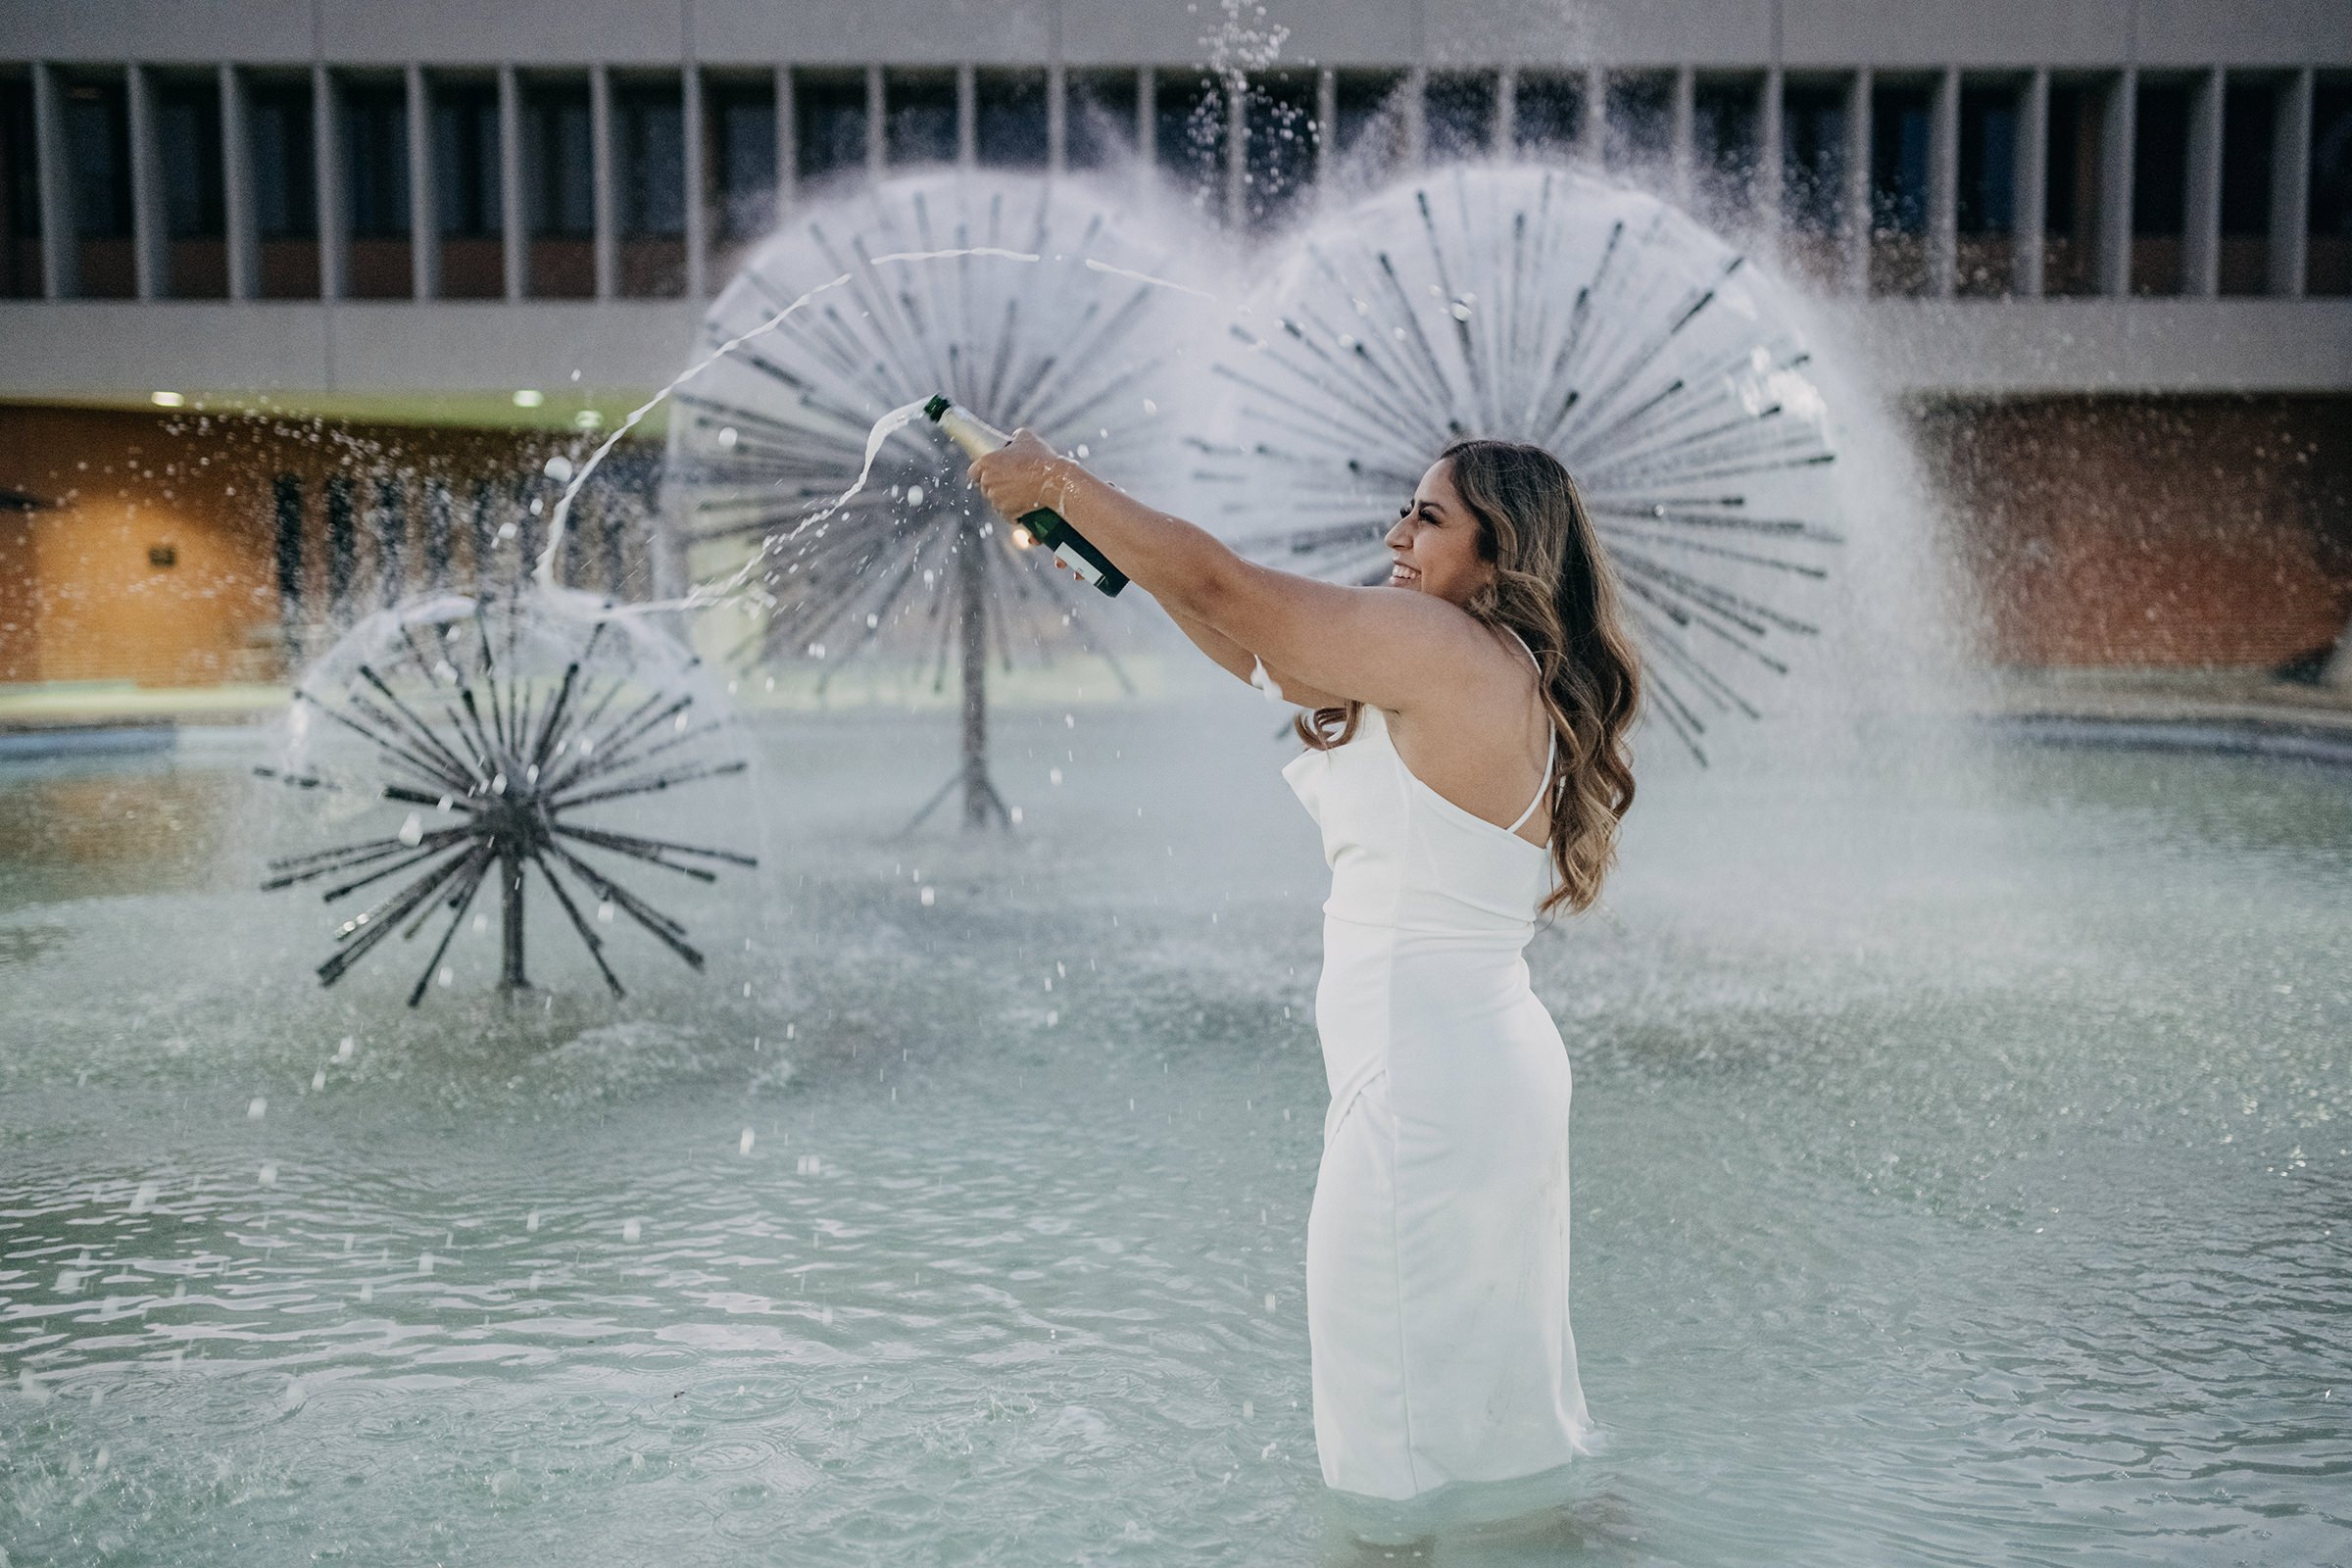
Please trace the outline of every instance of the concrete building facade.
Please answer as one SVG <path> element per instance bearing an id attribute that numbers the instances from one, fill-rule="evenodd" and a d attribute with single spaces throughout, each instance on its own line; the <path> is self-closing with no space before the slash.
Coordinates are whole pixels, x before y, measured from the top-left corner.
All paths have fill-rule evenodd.
<path id="1" fill-rule="evenodd" d="M 1117 0 L 878 0 L 855 5 L 718 0 L 596 4 L 228 0 L 191 12 L 152 0 L 22 0 L 0 11 L 0 400 L 22 406 L 148 408 L 154 398 L 253 397 L 376 422 L 516 426 L 581 414 L 566 388 L 647 388 L 677 363 L 735 254 L 814 188 L 921 163 L 1152 171 L 1191 188 L 1216 220 L 1271 238 L 1301 214 L 1383 172 L 1442 160 L 1519 156 L 1590 163 L 1671 195 L 1818 295 L 1892 392 L 1910 401 L 1989 563 L 2097 534 L 2129 550 L 2130 514 L 2131 468 L 2018 435 L 2062 424 L 2078 447 L 2174 464 L 2176 506 L 2220 520 L 2217 549 L 2313 573 L 2289 596 L 2220 595 L 2203 630 L 2147 636 L 2136 607 L 2097 638 L 1998 632 L 1996 659 L 2275 662 L 2327 640 L 2352 611 L 2342 432 L 2352 401 L 2352 0 L 1991 0 L 1969 8 L 1866 0 L 1603 0 L 1571 8 L 1507 0 L 1304 0 L 1240 8 Z M 2179 450 L 2148 443 L 2196 398 L 2280 428 L 2278 443 L 2251 443 L 2201 499 Z M 1995 627 L 2044 626 L 2097 572 L 2012 573 Z M 0 472 L 26 500 L 19 530 L 36 528 L 55 477 Z M 1251 62 L 1241 95 L 1204 65 L 1211 57 Z M 314 484 L 295 522 L 319 537 L 324 497 Z M 2266 601 L 2278 612 L 2257 626 L 2222 623 Z"/>

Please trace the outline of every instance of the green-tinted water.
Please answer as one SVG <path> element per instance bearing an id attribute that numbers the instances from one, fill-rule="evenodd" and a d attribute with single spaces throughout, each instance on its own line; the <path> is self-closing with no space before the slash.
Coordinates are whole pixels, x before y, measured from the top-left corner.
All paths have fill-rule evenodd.
<path id="1" fill-rule="evenodd" d="M 947 768 L 943 724 L 821 717 L 771 731 L 770 921 L 706 984 L 630 951 L 631 1002 L 509 1009 L 480 995 L 487 959 L 408 1014 L 405 963 L 318 991 L 318 906 L 250 892 L 238 750 L 0 775 L 0 1528 L 12 1562 L 1346 1562 L 1359 1559 L 1322 1513 L 1307 1400 L 1302 1248 L 1325 1096 L 1309 1014 L 1324 877 L 1309 823 L 1279 782 L 1267 710 L 1000 717 L 1000 782 L 1026 812 L 1019 843 L 888 837 Z M 2015 750 L 1955 777 L 1648 776 L 1606 909 L 1536 940 L 1530 959 L 1575 1058 L 1575 1320 L 1588 1399 L 1616 1442 L 1571 1511 L 1534 1534 L 1439 1542 L 1438 1562 L 2313 1564 L 2352 1557 L 2352 778 L 2258 760 Z"/>

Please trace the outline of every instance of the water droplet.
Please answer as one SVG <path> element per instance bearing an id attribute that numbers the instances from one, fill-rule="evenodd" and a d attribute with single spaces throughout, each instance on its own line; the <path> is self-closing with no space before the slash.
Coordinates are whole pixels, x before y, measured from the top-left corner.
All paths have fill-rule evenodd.
<path id="1" fill-rule="evenodd" d="M 263 1097 L 255 1097 L 249 1103 L 247 1114 L 249 1119 L 254 1120 L 264 1119 L 267 1109 L 267 1100 Z"/>
<path id="2" fill-rule="evenodd" d="M 564 455 L 559 454 L 547 458 L 542 469 L 548 477 L 560 483 L 567 481 L 573 476 L 574 467 L 570 460 Z"/>
<path id="3" fill-rule="evenodd" d="M 733 450 L 739 443 L 739 432 L 733 426 L 721 427 L 717 437 L 717 443 L 722 449 Z"/>
<path id="4" fill-rule="evenodd" d="M 413 811 L 408 814 L 398 833 L 398 838 L 405 845 L 413 847 L 420 842 L 423 832 L 420 815 Z"/>
<path id="5" fill-rule="evenodd" d="M 920 891 L 920 904 L 926 907 L 933 906 L 936 899 L 936 893 L 934 887 L 924 886 Z"/>
<path id="6" fill-rule="evenodd" d="M 624 1222 L 622 1229 L 622 1240 L 627 1243 L 634 1243 L 640 1240 L 641 1234 L 641 1222 L 634 1217 Z"/>
<path id="7" fill-rule="evenodd" d="M 1050 783 L 1054 786 L 1060 786 L 1063 782 L 1063 773 L 1059 767 L 1052 767 L 1049 773 Z"/>
<path id="8" fill-rule="evenodd" d="M 739 1141 L 739 1154 L 748 1155 L 752 1152 L 755 1143 L 755 1130 L 747 1126 L 742 1130 Z"/>
<path id="9" fill-rule="evenodd" d="M 264 1163 L 259 1170 L 259 1181 L 265 1186 L 274 1185 L 278 1172 L 275 1163 Z"/>

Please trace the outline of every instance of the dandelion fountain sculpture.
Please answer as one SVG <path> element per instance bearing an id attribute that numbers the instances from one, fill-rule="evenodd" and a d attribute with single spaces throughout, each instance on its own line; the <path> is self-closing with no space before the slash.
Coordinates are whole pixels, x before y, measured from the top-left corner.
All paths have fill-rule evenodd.
<path id="1" fill-rule="evenodd" d="M 927 426 L 875 446 L 876 433 L 906 422 L 933 393 L 1006 430 L 1026 423 L 1121 484 L 1147 484 L 1177 467 L 1178 441 L 1154 395 L 1195 344 L 1192 290 L 1162 279 L 1179 246 L 1152 231 L 1149 211 L 1079 180 L 963 170 L 900 177 L 813 209 L 765 244 L 710 309 L 705 335 L 715 344 L 737 336 L 829 278 L 841 281 L 679 391 L 670 436 L 671 505 L 693 577 L 742 582 L 751 622 L 728 654 L 747 665 L 821 661 L 820 692 L 847 659 L 887 648 L 928 669 L 938 691 L 954 662 L 961 679 L 961 764 L 912 820 L 918 823 L 959 785 L 967 828 L 1011 820 L 987 767 L 987 663 L 1074 645 L 1103 658 L 1126 686 L 1114 650 L 1095 634 L 1089 594 L 1061 578 L 1024 539 L 1001 528 L 961 477 L 967 461 Z"/>
<path id="2" fill-rule="evenodd" d="M 1383 536 L 1429 457 L 1449 441 L 1471 435 L 1534 442 L 1555 452 L 1575 475 L 1615 562 L 1644 652 L 1652 712 L 1703 762 L 1711 718 L 1761 715 L 1741 677 L 1789 672 L 1786 644 L 1819 629 L 1799 601 L 1816 597 L 1842 532 L 1830 418 L 1785 301 L 1735 247 L 1658 199 L 1559 168 L 1459 167 L 1398 184 L 1314 227 L 1231 325 L 1229 351 L 1213 369 L 1230 387 L 1231 429 L 1209 442 L 1201 477 L 1218 488 L 1238 545 L 1333 578 L 1372 583 L 1388 573 Z"/>
<path id="3" fill-rule="evenodd" d="M 706 671 L 666 632 L 596 596 L 538 583 L 510 590 L 413 598 L 365 617 L 308 671 L 296 693 L 284 757 L 256 772 L 311 798 L 328 828 L 358 835 L 328 848 L 271 859 L 265 890 L 320 885 L 327 904 L 372 888 L 373 902 L 335 927 L 336 951 L 317 969 L 322 985 L 335 985 L 398 929 L 412 941 L 444 912 L 447 919 L 406 1001 L 416 1007 L 433 984 L 453 985 L 452 946 L 485 888 L 501 905 L 498 971 L 502 991 L 526 990 L 526 894 L 532 881 L 545 888 L 613 997 L 625 991 L 608 956 L 609 933 L 623 922 L 694 968 L 706 962 L 685 922 L 622 879 L 648 867 L 708 886 L 724 866 L 756 867 L 757 858 L 732 847 L 682 842 L 654 805 L 688 787 L 744 773 L 748 764 L 730 708 Z M 473 915 L 475 934 L 487 934 L 487 912 Z"/>

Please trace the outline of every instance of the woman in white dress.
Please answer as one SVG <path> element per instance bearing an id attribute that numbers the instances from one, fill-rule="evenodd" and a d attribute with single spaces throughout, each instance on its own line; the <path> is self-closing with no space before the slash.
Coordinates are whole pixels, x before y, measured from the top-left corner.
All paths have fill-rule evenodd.
<path id="1" fill-rule="evenodd" d="M 1042 506 L 1058 512 L 1161 604 L 1203 651 L 1231 671 L 1313 710 L 1297 723 L 1307 749 L 1283 771 L 1320 827 L 1333 875 L 1315 1014 L 1332 1093 L 1306 1245 L 1314 1429 L 1326 1486 L 1402 1528 L 1515 1513 L 1553 1499 L 1574 1458 L 1596 1451 L 1568 1315 L 1570 1066 L 1556 1026 L 1530 988 L 1523 952 L 1539 916 L 1594 901 L 1635 790 L 1625 736 L 1638 703 L 1638 667 L 1619 621 L 1614 581 L 1569 473 L 1542 448 L 1492 441 L 1458 441 L 1430 466 L 1387 537 L 1394 567 L 1385 587 L 1343 587 L 1248 563 L 1207 532 L 1125 495 L 1023 432 L 970 468 L 992 505 L 1011 518 Z"/>

